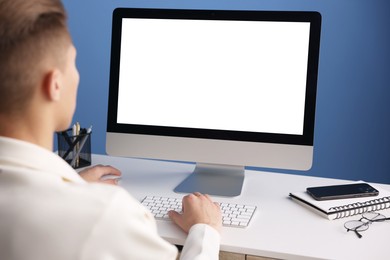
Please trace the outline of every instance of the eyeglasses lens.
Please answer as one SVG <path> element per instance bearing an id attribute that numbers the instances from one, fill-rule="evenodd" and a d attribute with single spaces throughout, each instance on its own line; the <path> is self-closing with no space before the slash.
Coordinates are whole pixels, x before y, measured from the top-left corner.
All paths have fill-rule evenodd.
<path id="1" fill-rule="evenodd" d="M 349 230 L 364 231 L 368 229 L 368 223 L 365 223 L 361 221 L 355 220 L 351 221 L 349 221 L 344 224 L 345 228 Z"/>
<path id="2" fill-rule="evenodd" d="M 362 217 L 368 220 L 373 221 L 381 221 L 385 220 L 386 217 L 385 216 L 375 212 L 367 212 L 363 214 Z"/>

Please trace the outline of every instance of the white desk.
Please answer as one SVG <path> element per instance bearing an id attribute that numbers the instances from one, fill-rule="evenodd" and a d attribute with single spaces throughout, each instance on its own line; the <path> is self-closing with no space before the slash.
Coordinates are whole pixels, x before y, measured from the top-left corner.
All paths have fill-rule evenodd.
<path id="1" fill-rule="evenodd" d="M 358 239 L 354 233 L 346 232 L 343 226 L 346 219 L 330 221 L 305 208 L 288 198 L 289 192 L 304 190 L 309 186 L 336 184 L 343 183 L 342 180 L 252 171 L 247 171 L 241 196 L 232 198 L 214 197 L 215 201 L 233 201 L 239 203 L 257 205 L 258 209 L 248 228 L 244 229 L 236 228 L 223 228 L 221 246 L 221 251 L 283 259 L 376 259 L 390 259 L 390 247 L 388 243 L 390 236 L 390 222 L 373 223 L 367 231 L 363 232 L 363 239 Z M 195 165 L 157 161 L 112 157 L 100 155 L 92 155 L 92 164 L 109 164 L 121 170 L 123 176 L 120 184 L 136 198 L 140 200 L 147 195 L 156 195 L 176 197 L 184 196 L 173 192 L 174 187 L 188 175 L 193 169 Z M 160 235 L 170 242 L 179 245 L 183 245 L 186 235 L 170 221 L 157 221 Z M 380 211 L 390 217 L 390 210 Z M 390 185 L 383 185 L 382 187 L 390 190 Z M 359 215 L 348 219 L 358 219 Z"/>

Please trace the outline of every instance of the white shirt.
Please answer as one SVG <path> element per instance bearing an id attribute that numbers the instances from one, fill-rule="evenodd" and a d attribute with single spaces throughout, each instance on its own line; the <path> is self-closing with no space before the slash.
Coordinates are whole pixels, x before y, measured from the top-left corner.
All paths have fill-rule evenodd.
<path id="1" fill-rule="evenodd" d="M 82 260 L 141 259 L 176 259 L 177 249 L 158 235 L 155 220 L 143 206 L 123 189 L 112 185 L 87 183 L 59 156 L 45 149 L 33 144 L 9 138 L 0 137 L 0 259 L 15 260 L 71 260 L 78 259 Z M 181 259 L 218 259 L 219 243 L 220 237 L 218 232 L 210 226 L 202 224 L 197 224 L 191 228 L 182 252 Z"/>

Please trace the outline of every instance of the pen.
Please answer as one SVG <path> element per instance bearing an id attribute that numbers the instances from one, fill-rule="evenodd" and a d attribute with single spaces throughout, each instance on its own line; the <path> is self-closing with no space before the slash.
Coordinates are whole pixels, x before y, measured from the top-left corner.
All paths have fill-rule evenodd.
<path id="1" fill-rule="evenodd" d="M 72 127 L 72 137 L 73 135 L 72 141 L 74 144 L 76 144 L 77 138 L 77 134 L 76 125 L 75 123 Z M 73 158 L 74 158 L 77 151 L 76 145 L 75 145 L 73 147 Z M 73 163 L 71 164 L 72 168 L 74 166 Z"/>
<path id="2" fill-rule="evenodd" d="M 71 152 L 74 151 L 75 148 L 77 143 L 79 143 L 81 139 L 82 139 L 80 135 L 76 137 L 73 137 L 72 135 L 72 139 L 68 142 L 70 146 L 69 147 L 69 148 L 66 152 L 62 157 L 64 159 L 66 159 Z M 73 152 L 72 155 L 76 153 L 74 152 Z M 67 138 L 67 136 L 64 137 Z M 66 135 L 65 133 L 64 135 Z"/>
<path id="3" fill-rule="evenodd" d="M 92 126 L 90 126 L 87 130 L 85 135 L 80 142 L 79 148 L 72 160 L 71 163 L 71 164 L 73 167 L 76 161 L 76 158 L 79 158 L 80 153 L 84 146 L 88 137 L 92 130 Z"/>
<path id="4" fill-rule="evenodd" d="M 75 167 L 78 167 L 79 165 L 79 160 L 80 148 L 80 144 L 78 143 L 76 143 L 76 162 Z M 79 136 L 80 134 L 80 123 L 78 122 L 76 122 L 76 136 Z"/>

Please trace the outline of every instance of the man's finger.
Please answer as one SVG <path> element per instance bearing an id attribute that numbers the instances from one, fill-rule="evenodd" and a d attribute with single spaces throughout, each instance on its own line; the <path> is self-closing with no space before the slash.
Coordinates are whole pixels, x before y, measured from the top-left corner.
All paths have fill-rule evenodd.
<path id="1" fill-rule="evenodd" d="M 168 215 L 170 219 L 180 227 L 183 228 L 183 224 L 182 215 L 177 212 L 173 210 L 172 210 L 168 212 Z"/>

